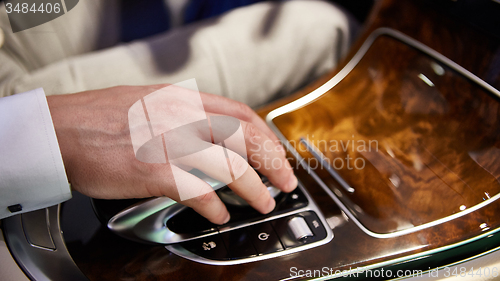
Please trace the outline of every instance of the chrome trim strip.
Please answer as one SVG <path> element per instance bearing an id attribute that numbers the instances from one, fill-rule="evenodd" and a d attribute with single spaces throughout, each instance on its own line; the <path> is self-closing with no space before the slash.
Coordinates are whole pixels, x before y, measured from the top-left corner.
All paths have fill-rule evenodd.
<path id="1" fill-rule="evenodd" d="M 472 261 L 472 260 L 480 258 L 493 253 L 500 250 L 500 247 L 496 247 L 487 251 L 468 258 L 445 265 L 434 268 L 428 270 L 422 271 L 422 275 L 428 273 L 432 270 L 440 270 L 445 268 L 450 267 L 456 266 L 466 262 Z M 402 280 L 414 277 L 415 276 L 405 276 L 407 277 L 402 277 L 395 279 L 390 279 L 393 281 L 398 280 Z"/>
<path id="2" fill-rule="evenodd" d="M 389 35 L 415 48 L 440 61 L 459 73 L 467 77 L 494 94 L 500 97 L 500 92 L 496 89 L 456 63 L 432 49 L 400 32 L 390 28 L 379 28 L 372 33 L 363 44 L 358 51 L 342 70 L 321 86 L 310 93 L 294 101 L 280 107 L 270 112 L 266 117 L 266 122 L 269 124 L 275 118 L 286 113 L 296 110 L 307 105 L 320 97 L 336 85 L 351 72 L 365 54 L 376 38 L 382 35 Z"/>
<path id="3" fill-rule="evenodd" d="M 328 243 L 334 238 L 334 235 L 326 220 L 316 204 L 307 192 L 300 181 L 297 188 L 301 189 L 308 200 L 309 204 L 305 207 L 295 210 L 291 212 L 271 217 L 255 222 L 243 224 L 239 226 L 221 231 L 223 232 L 252 225 L 259 223 L 276 219 L 287 216 L 306 211 L 313 211 L 315 212 L 325 228 L 327 235 L 323 240 L 317 241 L 312 243 L 297 247 L 269 254 L 260 255 L 252 257 L 239 259 L 222 261 L 218 260 L 213 260 L 201 257 L 187 250 L 178 244 L 173 244 L 165 246 L 166 249 L 175 254 L 193 261 L 211 265 L 232 265 L 258 261 L 290 254 L 309 249 Z"/>
<path id="4" fill-rule="evenodd" d="M 398 258 L 375 264 L 364 267 L 359 267 L 359 270 L 362 271 L 370 270 L 399 263 L 417 259 L 430 255 L 451 249 L 482 239 L 491 235 L 496 234 L 500 231 L 500 228 L 498 228 L 482 234 L 457 243 L 445 246 L 431 250 L 420 253 L 417 253 L 409 256 Z M 467 261 L 476 257 L 480 257 L 493 252 L 500 249 L 498 246 L 497 248 L 490 250 L 470 258 L 463 260 Z M 328 280 L 335 279 L 343 276 L 341 275 L 337 276 L 327 276 L 310 280 Z M 462 261 L 458 262 L 452 263 L 453 266 L 462 262 Z M 447 266 L 441 266 L 437 268 L 442 268 Z M 286 278 L 281 280 L 287 280 Z"/>
<path id="5" fill-rule="evenodd" d="M 310 93 L 288 104 L 282 106 L 270 112 L 266 117 L 266 122 L 296 159 L 308 172 L 334 201 L 346 214 L 362 231 L 371 236 L 377 238 L 389 238 L 401 236 L 443 223 L 465 215 L 477 210 L 495 201 L 500 197 L 500 193 L 476 205 L 458 213 L 427 223 L 411 228 L 389 233 L 379 233 L 373 232 L 366 228 L 347 207 L 338 198 L 332 191 L 308 165 L 273 122 L 274 118 L 303 107 L 317 99 L 326 93 L 350 73 L 363 57 L 376 38 L 382 35 L 386 35 L 391 36 L 432 57 L 473 81 L 490 92 L 500 97 L 500 92 L 496 89 L 459 65 L 432 49 L 398 31 L 388 28 L 379 28 L 372 33 L 363 44 L 359 50 L 343 69 L 331 79 L 321 86 Z"/>
<path id="6" fill-rule="evenodd" d="M 31 212 L 43 212 L 48 213 L 47 227 L 51 236 L 56 249 L 49 249 L 41 247 L 32 246 L 25 236 L 25 230 L 22 223 L 21 214 L 10 217 L 3 220 L 3 228 L 5 241 L 13 257 L 29 279 L 41 281 L 65 281 L 69 280 L 82 281 L 87 281 L 88 279 L 81 271 L 73 260 L 66 246 L 60 224 L 61 208 L 61 204 L 43 209 L 36 210 Z"/>
<path id="7" fill-rule="evenodd" d="M 174 243 L 183 241 L 193 237 L 195 235 L 180 235 L 171 231 L 165 226 L 165 222 L 176 214 L 180 212 L 184 207 L 168 197 L 160 197 L 140 202 L 132 206 L 125 209 L 114 216 L 108 222 L 107 227 L 114 232 L 122 237 L 136 241 L 147 241 L 157 243 Z"/>

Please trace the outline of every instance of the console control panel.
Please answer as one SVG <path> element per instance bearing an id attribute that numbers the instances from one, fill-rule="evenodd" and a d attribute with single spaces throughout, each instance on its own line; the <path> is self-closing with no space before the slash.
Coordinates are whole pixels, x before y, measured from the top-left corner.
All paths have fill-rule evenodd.
<path id="1" fill-rule="evenodd" d="M 267 215 L 262 215 L 250 207 L 244 208 L 234 208 L 230 205 L 226 205 L 231 215 L 231 219 L 227 224 L 220 226 L 212 224 L 189 208 L 170 218 L 166 223 L 169 229 L 174 232 L 184 233 L 186 232 L 197 233 L 197 238 L 166 246 L 169 251 L 194 261 L 209 264 L 219 265 L 244 263 L 271 258 L 309 249 L 329 242 L 333 237 L 333 233 L 316 205 L 299 182 L 298 188 L 289 194 L 283 193 L 275 197 L 277 204 L 275 209 Z"/>
<path id="2" fill-rule="evenodd" d="M 166 223 L 167 227 L 173 232 L 179 234 L 194 234 L 205 235 L 219 231 L 225 231 L 231 228 L 238 227 L 243 224 L 250 223 L 278 215 L 296 210 L 307 206 L 309 202 L 303 191 L 298 188 L 289 194 L 282 193 L 275 197 L 276 203 L 276 207 L 271 213 L 264 215 L 249 206 L 243 207 L 226 204 L 226 206 L 231 215 L 231 220 L 219 229 L 220 226 L 212 223 L 200 215 L 190 208 L 186 208 L 168 219 Z"/>
<path id="3" fill-rule="evenodd" d="M 98 200 L 93 200 L 95 212 L 100 214 L 101 220 L 106 222 L 109 229 L 122 237 L 141 242 L 164 244 L 167 249 L 173 253 L 191 260 L 208 264 L 237 264 L 275 257 L 312 248 L 327 243 L 333 238 L 333 234 L 321 212 L 300 182 L 295 190 L 289 193 L 281 192 L 270 184 L 266 178 L 262 177 L 263 182 L 267 185 L 276 202 L 276 208 L 268 214 L 261 214 L 235 195 L 228 187 L 222 187 L 217 193 L 226 206 L 231 216 L 230 221 L 222 226 L 214 224 L 191 209 L 180 204 L 166 197 L 153 198 L 138 202 L 113 202 Z M 125 209 L 123 204 L 129 204 Z"/>
<path id="4" fill-rule="evenodd" d="M 219 232 L 214 235 L 185 242 L 178 244 L 190 252 L 201 257 L 214 260 L 234 260 L 274 253 L 309 244 L 326 238 L 327 234 L 325 227 L 314 211 L 307 211 L 275 219 L 236 229 L 229 230 L 225 232 Z"/>

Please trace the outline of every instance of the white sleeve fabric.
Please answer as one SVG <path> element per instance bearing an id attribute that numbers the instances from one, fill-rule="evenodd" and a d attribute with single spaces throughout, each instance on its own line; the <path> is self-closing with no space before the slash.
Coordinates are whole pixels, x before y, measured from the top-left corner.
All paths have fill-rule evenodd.
<path id="1" fill-rule="evenodd" d="M 71 192 L 66 175 L 59 147 L 44 91 L 40 88 L 29 92 L 0 98 L 0 218 L 51 206 L 71 198 Z M 10 212 L 9 207 L 13 210 L 22 206 L 22 211 Z"/>

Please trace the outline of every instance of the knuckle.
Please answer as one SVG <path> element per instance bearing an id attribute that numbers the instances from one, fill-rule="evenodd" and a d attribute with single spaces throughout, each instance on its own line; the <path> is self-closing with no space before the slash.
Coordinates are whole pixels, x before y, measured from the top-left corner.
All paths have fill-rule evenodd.
<path id="1" fill-rule="evenodd" d="M 250 121 L 253 114 L 253 110 L 247 105 L 243 103 L 239 102 L 237 102 L 236 107 L 237 105 L 238 113 L 239 111 L 242 115 L 242 119 L 246 121 Z"/>
<path id="2" fill-rule="evenodd" d="M 247 140 L 252 144 L 259 143 L 257 142 L 261 139 L 260 132 L 256 126 L 250 123 L 247 123 L 245 128 L 244 135 L 245 135 Z"/>
<path id="3" fill-rule="evenodd" d="M 191 200 L 189 204 L 193 209 L 201 215 L 205 217 L 209 220 L 214 223 L 223 223 L 226 216 L 227 216 L 227 212 L 225 212 L 222 203 L 218 203 L 219 199 L 215 192 L 211 191 L 211 192 L 206 193 L 197 197 L 190 199 Z"/>
<path id="4" fill-rule="evenodd" d="M 215 192 L 213 192 L 211 191 L 199 196 L 194 198 L 197 201 L 196 204 L 199 204 L 204 206 L 213 203 L 216 198 Z"/>
<path id="5" fill-rule="evenodd" d="M 247 162 L 241 157 L 235 153 L 231 153 L 229 156 L 229 161 L 235 178 L 238 178 L 246 172 L 249 166 Z"/>

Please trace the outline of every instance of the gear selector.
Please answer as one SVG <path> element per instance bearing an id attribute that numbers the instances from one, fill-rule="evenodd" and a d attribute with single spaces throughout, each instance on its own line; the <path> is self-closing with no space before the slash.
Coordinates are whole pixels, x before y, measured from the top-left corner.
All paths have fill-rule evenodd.
<path id="1" fill-rule="evenodd" d="M 270 193 L 276 200 L 276 208 L 270 213 L 264 215 L 255 210 L 226 186 L 220 187 L 220 183 L 211 182 L 218 195 L 226 206 L 231 216 L 230 221 L 223 225 L 213 224 L 190 208 L 184 206 L 166 197 L 155 198 L 123 202 L 107 200 L 93 200 L 94 208 L 97 214 L 111 231 L 125 238 L 139 242 L 165 244 L 171 252 L 195 261 L 211 264 L 229 264 L 242 263 L 281 255 L 324 244 L 331 240 L 333 236 L 318 208 L 312 200 L 300 182 L 298 187 L 290 193 L 283 193 L 262 176 L 263 183 L 267 186 Z M 286 246 L 290 237 L 296 237 L 299 233 L 305 237 L 293 248 Z M 304 217 L 315 217 L 314 226 L 304 220 Z M 276 229 L 275 225 L 280 225 L 284 223 L 288 226 L 285 232 L 281 229 Z M 314 239 L 304 239 L 314 235 L 311 229 L 320 234 Z"/>

